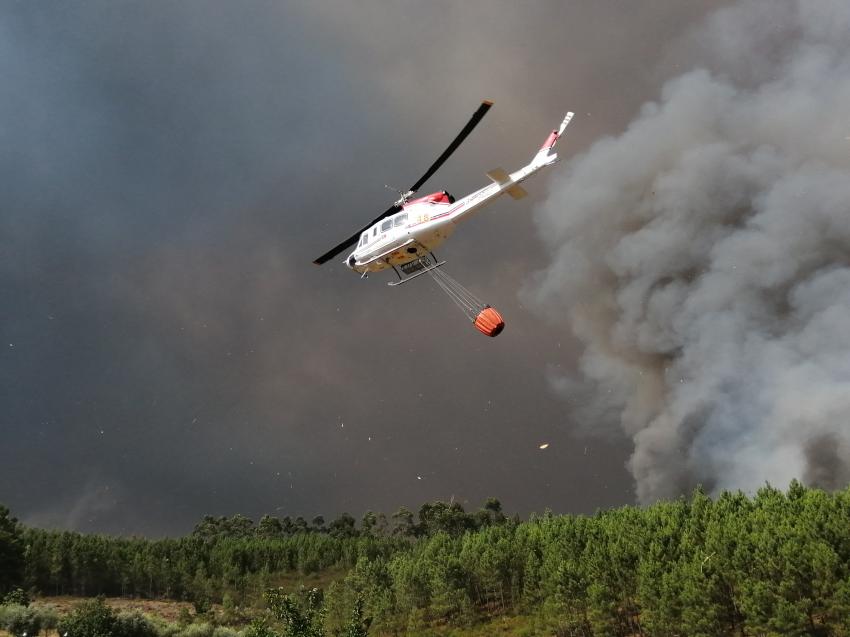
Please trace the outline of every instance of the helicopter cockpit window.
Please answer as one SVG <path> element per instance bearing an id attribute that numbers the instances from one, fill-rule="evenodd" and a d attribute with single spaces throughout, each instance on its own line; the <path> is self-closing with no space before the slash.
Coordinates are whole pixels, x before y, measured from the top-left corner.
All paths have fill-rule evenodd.
<path id="1" fill-rule="evenodd" d="M 367 244 L 368 240 L 368 233 L 363 233 L 362 237 L 361 238 L 360 245 L 361 247 Z"/>
<path id="2" fill-rule="evenodd" d="M 402 214 L 398 215 L 394 218 L 394 223 L 395 227 L 404 226 L 407 222 L 408 216 L 406 212 Z"/>
<path id="3" fill-rule="evenodd" d="M 393 227 L 393 222 L 391 219 L 382 223 L 381 228 L 381 232 L 385 232 L 389 230 Z"/>

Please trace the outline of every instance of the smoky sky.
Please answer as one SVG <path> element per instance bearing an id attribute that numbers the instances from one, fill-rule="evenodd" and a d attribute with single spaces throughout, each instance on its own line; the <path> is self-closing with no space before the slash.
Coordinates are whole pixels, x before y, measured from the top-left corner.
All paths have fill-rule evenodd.
<path id="1" fill-rule="evenodd" d="M 578 373 L 552 373 L 553 386 L 565 396 L 584 396 L 585 419 L 601 429 L 613 423 L 634 441 L 628 465 L 642 502 L 675 496 L 700 483 L 714 492 L 726 489 L 754 490 L 768 482 L 782 487 L 795 478 L 826 488 L 843 488 L 850 479 L 850 343 L 847 326 L 850 283 L 850 8 L 846 3 L 748 0 L 715 12 L 675 47 L 683 68 L 666 82 L 657 99 L 645 104 L 623 134 L 603 137 L 572 161 L 536 218 L 551 259 L 524 288 L 523 296 L 557 324 L 570 327 L 583 343 Z"/>
<path id="2" fill-rule="evenodd" d="M 568 109 L 578 113 L 558 149 L 563 158 L 587 151 L 596 139 L 620 134 L 666 82 L 715 46 L 690 36 L 721 2 L 612 2 L 316 3 L 141 2 L 7 3 L 0 11 L 0 332 L 0 500 L 27 523 L 57 528 L 160 535 L 186 532 L 202 514 L 354 515 L 452 497 L 474 508 L 488 496 L 500 497 L 508 511 L 582 511 L 633 502 L 636 488 L 626 465 L 635 443 L 613 427 L 591 438 L 593 391 L 566 395 L 552 384 L 576 374 L 587 343 L 543 301 L 530 310 L 519 290 L 549 263 L 553 243 L 541 240 L 533 212 L 575 179 L 577 169 L 561 164 L 528 184 L 530 198 L 502 201 L 461 228 L 441 252 L 450 273 L 505 314 L 508 328 L 496 340 L 485 339 L 427 279 L 391 290 L 380 275 L 363 281 L 335 262 L 318 269 L 310 261 L 382 211 L 393 197 L 383 184 L 405 188 L 433 161 L 483 98 L 495 100 L 495 108 L 426 188 L 461 195 L 486 183 L 484 172 L 499 165 L 511 171 L 526 162 Z M 823 435 L 805 448 L 811 455 L 829 444 Z"/>

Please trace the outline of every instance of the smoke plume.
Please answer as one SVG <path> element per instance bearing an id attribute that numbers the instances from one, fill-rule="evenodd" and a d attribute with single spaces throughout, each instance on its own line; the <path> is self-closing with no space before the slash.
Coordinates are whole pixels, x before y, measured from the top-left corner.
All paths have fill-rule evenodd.
<path id="1" fill-rule="evenodd" d="M 601 140 L 569 164 L 537 218 L 551 255 L 549 265 L 528 285 L 523 295 L 545 314 L 564 319 L 585 345 L 580 372 L 594 388 L 595 423 L 604 422 L 611 412 L 635 445 L 629 463 L 640 502 L 674 496 L 700 483 L 710 489 L 755 489 L 767 482 L 784 487 L 792 477 L 832 489 L 850 480 L 850 75 L 850 4 L 843 1 L 822 2 L 751 0 L 716 12 L 679 47 L 685 72 L 667 82 L 657 103 L 647 103 L 622 135 Z M 556 379 L 563 392 L 584 391 L 570 379 Z"/>

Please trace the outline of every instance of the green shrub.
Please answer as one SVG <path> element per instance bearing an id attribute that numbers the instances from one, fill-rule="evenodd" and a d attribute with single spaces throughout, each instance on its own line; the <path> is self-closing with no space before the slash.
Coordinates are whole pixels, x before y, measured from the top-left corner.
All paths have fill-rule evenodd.
<path id="1" fill-rule="evenodd" d="M 2 604 L 0 607 L 0 629 L 8 630 L 6 627 L 8 623 L 10 616 L 14 613 L 20 612 L 18 611 L 19 605 Z"/>
<path id="2" fill-rule="evenodd" d="M 56 628 L 59 620 L 59 616 L 55 608 L 50 605 L 45 605 L 43 606 L 35 606 L 34 608 L 40 617 L 42 630 L 52 630 Z"/>
<path id="3" fill-rule="evenodd" d="M 6 595 L 2 602 L 3 605 L 18 605 L 28 607 L 31 601 L 29 594 L 19 587 L 12 590 L 8 593 Z"/>
<path id="4" fill-rule="evenodd" d="M 71 614 L 62 619 L 58 624 L 58 629 L 60 634 L 68 633 L 70 637 L 162 637 L 162 633 L 152 621 L 137 611 L 117 613 L 105 603 L 101 597 L 93 600 L 86 600 L 77 605 Z"/>
<path id="5" fill-rule="evenodd" d="M 273 629 L 269 627 L 266 621 L 262 619 L 255 619 L 246 630 L 245 637 L 280 637 Z"/>
<path id="6" fill-rule="evenodd" d="M 113 633 L 114 637 L 159 637 L 159 633 L 153 623 L 140 613 L 137 611 L 133 612 L 118 613 L 113 626 Z"/>
<path id="7" fill-rule="evenodd" d="M 179 633 L 179 637 L 213 637 L 214 627 L 208 623 L 199 623 L 187 626 L 184 630 Z"/>
<path id="8" fill-rule="evenodd" d="M 241 633 L 231 628 L 220 626 L 215 628 L 213 632 L 212 637 L 240 637 Z"/>
<path id="9" fill-rule="evenodd" d="M 248 619 L 244 611 L 235 602 L 231 594 L 225 593 L 222 600 L 222 605 L 223 609 L 218 623 L 226 625 L 240 625 L 246 623 Z"/>
<path id="10" fill-rule="evenodd" d="M 73 611 L 59 622 L 58 629 L 60 634 L 67 633 L 74 637 L 117 637 L 114 632 L 117 617 L 114 611 L 108 606 L 102 598 L 86 600 L 78 604 Z"/>
<path id="11" fill-rule="evenodd" d="M 194 622 L 194 617 L 191 612 L 187 607 L 184 606 L 179 609 L 178 618 L 177 622 L 182 629 Z"/>
<path id="12" fill-rule="evenodd" d="M 196 615 L 203 615 L 209 613 L 212 608 L 212 602 L 208 597 L 204 596 L 198 596 L 192 600 L 192 604 L 194 608 Z"/>
<path id="13" fill-rule="evenodd" d="M 158 637 L 180 637 L 183 629 L 179 624 L 167 622 L 161 619 L 155 622 L 155 626 Z"/>
<path id="14" fill-rule="evenodd" d="M 0 628 L 5 630 L 14 635 L 20 635 L 25 632 L 31 635 L 37 634 L 42 629 L 42 615 L 37 609 L 28 607 L 18 604 L 5 604 L 0 607 Z"/>

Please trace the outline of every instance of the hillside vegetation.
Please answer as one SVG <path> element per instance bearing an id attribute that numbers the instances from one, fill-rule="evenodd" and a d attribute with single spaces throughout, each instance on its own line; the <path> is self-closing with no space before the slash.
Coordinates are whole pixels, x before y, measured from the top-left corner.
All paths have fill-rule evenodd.
<path id="1" fill-rule="evenodd" d="M 698 489 L 690 498 L 643 507 L 626 507 L 585 516 L 543 514 L 524 521 L 504 516 L 497 500 L 489 500 L 481 510 L 469 514 L 457 503 L 434 502 L 423 505 L 416 516 L 404 508 L 390 518 L 367 513 L 359 523 L 346 514 L 333 521 L 264 517 L 256 524 L 244 517 L 204 518 L 189 536 L 173 539 L 121 538 L 23 528 L 0 509 L 0 562 L 11 566 L 1 571 L 0 592 L 17 585 L 44 594 L 104 595 L 189 600 L 201 614 L 214 602 L 230 613 L 233 625 L 263 617 L 269 596 L 262 593 L 280 586 L 290 592 L 304 576 L 320 577 L 322 624 L 331 632 L 345 629 L 359 603 L 370 634 L 439 634 L 475 632 L 489 625 L 489 632 L 560 635 L 670 636 L 677 635 L 850 635 L 850 488 L 833 494 L 793 483 L 786 493 L 767 486 L 751 497 L 741 493 L 725 493 L 713 500 Z M 290 598 L 304 609 L 305 593 Z M 268 615 L 269 629 L 283 624 Z"/>

